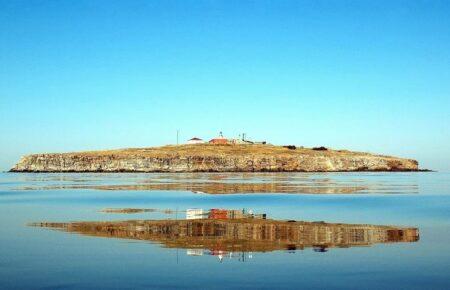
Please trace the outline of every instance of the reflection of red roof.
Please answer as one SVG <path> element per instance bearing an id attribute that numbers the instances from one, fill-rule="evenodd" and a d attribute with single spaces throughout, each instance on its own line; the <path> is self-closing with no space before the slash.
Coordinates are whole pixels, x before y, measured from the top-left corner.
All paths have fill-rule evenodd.
<path id="1" fill-rule="evenodd" d="M 228 144 L 228 140 L 224 138 L 213 138 L 215 139 L 211 139 L 209 142 L 209 143 L 216 144 Z"/>
<path id="2" fill-rule="evenodd" d="M 211 209 L 210 211 L 209 218 L 212 219 L 227 219 L 228 217 L 227 212 L 228 214 L 228 211 L 223 209 Z"/>
<path id="3" fill-rule="evenodd" d="M 195 137 L 189 140 L 190 141 L 194 140 L 197 141 L 201 141 L 202 139 Z"/>
<path id="4" fill-rule="evenodd" d="M 224 247 L 217 247 L 219 248 L 211 249 L 209 254 L 213 256 L 223 255 L 229 253 L 223 249 L 220 249 Z"/>

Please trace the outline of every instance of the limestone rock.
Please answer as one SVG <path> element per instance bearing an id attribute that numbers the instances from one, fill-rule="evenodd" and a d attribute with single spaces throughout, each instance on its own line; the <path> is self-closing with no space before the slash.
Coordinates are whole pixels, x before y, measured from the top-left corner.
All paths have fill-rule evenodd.
<path id="1" fill-rule="evenodd" d="M 14 172 L 326 172 L 349 171 L 418 171 L 418 162 L 414 160 L 357 152 L 328 150 L 320 151 L 310 149 L 300 148 L 293 150 L 279 146 L 265 145 L 221 145 L 197 144 L 192 145 L 168 146 L 160 147 L 69 153 L 36 154 L 25 156 L 10 170 Z"/>

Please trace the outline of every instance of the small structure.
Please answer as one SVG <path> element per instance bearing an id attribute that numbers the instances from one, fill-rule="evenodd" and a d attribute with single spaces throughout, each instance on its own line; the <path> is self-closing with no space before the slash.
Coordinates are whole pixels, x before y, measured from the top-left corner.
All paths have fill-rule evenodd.
<path id="1" fill-rule="evenodd" d="M 230 219 L 242 219 L 246 217 L 243 210 L 228 210 L 227 213 L 227 218 Z"/>
<path id="2" fill-rule="evenodd" d="M 239 135 L 239 139 L 235 139 L 231 140 L 232 145 L 233 144 L 240 145 L 263 145 L 267 144 L 266 141 L 253 141 L 246 139 L 246 134 L 244 133 L 241 134 L 243 135 Z"/>
<path id="3" fill-rule="evenodd" d="M 239 145 L 251 145 L 255 143 L 253 142 L 248 140 L 238 139 L 234 139 L 230 142 L 232 142 L 232 144 Z"/>
<path id="4" fill-rule="evenodd" d="M 186 219 L 188 220 L 197 219 L 201 219 L 205 218 L 203 211 L 203 209 L 187 209 L 186 212 Z"/>
<path id="5" fill-rule="evenodd" d="M 215 139 L 211 139 L 209 142 L 209 143 L 219 145 L 224 145 L 229 143 L 229 141 L 227 139 L 223 138 L 213 138 Z"/>
<path id="6" fill-rule="evenodd" d="M 219 137 L 211 139 L 209 142 L 210 144 L 223 145 L 228 144 L 230 143 L 228 139 L 224 138 L 222 132 L 220 132 Z"/>
<path id="7" fill-rule="evenodd" d="M 195 137 L 191 138 L 191 139 L 187 141 L 187 144 L 201 144 L 205 142 L 201 139 L 196 137 Z"/>
<path id="8" fill-rule="evenodd" d="M 188 256 L 202 256 L 203 254 L 203 249 L 187 249 L 186 253 L 187 253 Z"/>

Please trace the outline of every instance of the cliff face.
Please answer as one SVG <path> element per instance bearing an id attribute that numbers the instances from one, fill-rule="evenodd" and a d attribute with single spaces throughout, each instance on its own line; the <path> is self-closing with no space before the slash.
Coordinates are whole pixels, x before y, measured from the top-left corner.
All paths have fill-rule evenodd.
<path id="1" fill-rule="evenodd" d="M 293 150 L 278 146 L 264 145 L 215 145 L 203 144 L 201 145 L 185 145 L 138 149 L 130 149 L 54 154 L 36 154 L 25 156 L 10 170 L 14 172 L 263 172 L 281 172 L 285 171 L 300 172 L 364 171 L 418 171 L 418 162 L 414 160 L 356 152 L 328 150 L 324 151 L 317 151 L 310 149 L 297 149 Z"/>

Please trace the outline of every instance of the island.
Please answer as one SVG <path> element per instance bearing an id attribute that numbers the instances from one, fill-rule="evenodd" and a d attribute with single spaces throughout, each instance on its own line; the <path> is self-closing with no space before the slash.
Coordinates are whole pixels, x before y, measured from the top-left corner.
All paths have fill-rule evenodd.
<path id="1" fill-rule="evenodd" d="M 323 147 L 307 148 L 292 146 L 278 146 L 267 144 L 220 144 L 202 143 L 200 144 L 168 145 L 160 147 L 119 149 L 115 150 L 92 151 L 68 153 L 57 153 L 35 154 L 25 156 L 9 171 L 14 172 L 340 172 L 363 171 L 420 171 L 416 160 L 344 150 L 334 150 Z"/>

